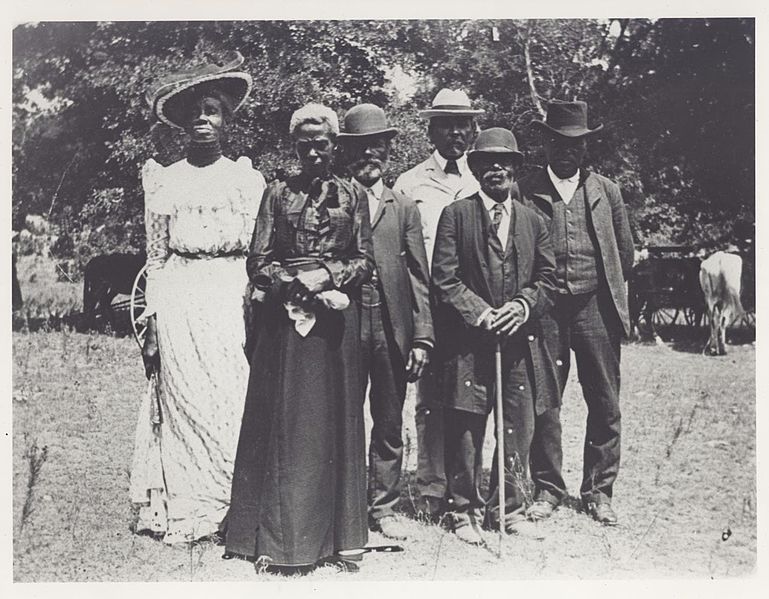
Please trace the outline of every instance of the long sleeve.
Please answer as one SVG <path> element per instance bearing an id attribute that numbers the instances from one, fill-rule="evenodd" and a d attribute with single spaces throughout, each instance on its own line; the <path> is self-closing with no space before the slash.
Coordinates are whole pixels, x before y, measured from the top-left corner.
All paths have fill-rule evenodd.
<path id="1" fill-rule="evenodd" d="M 345 286 L 358 287 L 370 279 L 372 275 L 374 267 L 373 245 L 372 241 L 368 205 L 367 199 L 362 191 L 356 186 L 350 185 L 350 191 L 354 204 L 353 208 L 352 239 L 345 257 L 338 259 L 323 259 L 323 265 L 330 274 L 333 288 L 344 290 Z"/>
<path id="2" fill-rule="evenodd" d="M 170 217 L 168 207 L 162 198 L 162 190 L 158 182 L 158 175 L 162 167 L 153 160 L 149 160 L 145 165 L 142 172 L 142 185 L 144 190 L 145 202 L 146 263 L 147 278 L 145 295 L 146 308 L 142 315 L 142 320 L 156 314 L 158 304 L 156 298 L 158 290 L 162 283 L 162 269 L 169 255 L 169 223 Z"/>
<path id="3" fill-rule="evenodd" d="M 632 271 L 634 256 L 634 245 L 626 207 L 619 188 L 616 184 L 612 183 L 608 187 L 607 193 L 611 206 L 613 224 L 615 236 L 619 253 L 621 266 L 624 280 L 627 280 Z"/>
<path id="4" fill-rule="evenodd" d="M 454 208 L 453 204 L 444 208 L 439 220 L 432 262 L 432 282 L 439 302 L 452 306 L 469 326 L 478 326 L 478 321 L 485 311 L 491 307 L 486 301 L 474 292 L 459 278 L 459 261 L 457 249 L 457 228 Z"/>
<path id="5" fill-rule="evenodd" d="M 528 305 L 530 312 L 530 318 L 539 318 L 553 306 L 556 285 L 555 274 L 555 260 L 552 242 L 548 229 L 543 219 L 539 215 L 534 215 L 536 225 L 532 279 L 530 283 L 523 287 L 515 297 L 523 299 Z"/>
<path id="6" fill-rule="evenodd" d="M 246 264 L 247 273 L 251 282 L 258 290 L 265 291 L 273 285 L 277 267 L 273 265 L 275 253 L 275 205 L 279 195 L 279 183 L 275 182 L 268 187 L 261 201 L 254 228 Z"/>
<path id="7" fill-rule="evenodd" d="M 423 237 L 420 215 L 415 202 L 404 203 L 405 217 L 405 235 L 407 266 L 413 293 L 414 343 L 420 342 L 429 346 L 434 346 L 434 334 L 429 297 L 429 291 L 430 277 Z"/>

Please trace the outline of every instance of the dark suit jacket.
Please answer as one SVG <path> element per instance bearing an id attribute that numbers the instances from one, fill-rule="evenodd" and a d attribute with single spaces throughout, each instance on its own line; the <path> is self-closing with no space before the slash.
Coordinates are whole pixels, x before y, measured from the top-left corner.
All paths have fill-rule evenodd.
<path id="1" fill-rule="evenodd" d="M 414 343 L 422 342 L 430 347 L 434 344 L 433 324 L 429 301 L 429 273 L 424 244 L 420 216 L 416 203 L 403 195 L 385 187 L 376 214 L 372 215 L 371 226 L 375 261 L 395 341 L 405 362 Z"/>
<path id="2" fill-rule="evenodd" d="M 475 325 L 486 309 L 493 306 L 489 282 L 488 237 L 491 233 L 489 218 L 479 194 L 470 197 L 455 201 L 444 209 L 439 222 L 432 267 L 432 281 L 436 302 L 435 316 L 442 397 L 447 406 L 476 413 L 488 414 L 491 407 L 495 337 Z M 557 394 L 556 380 L 544 362 L 546 356 L 540 342 L 539 316 L 552 307 L 555 281 L 554 277 L 555 265 L 552 244 L 544 221 L 532 210 L 514 201 L 510 235 L 515 248 L 518 293 L 513 297 L 524 299 L 530 308 L 529 320 L 506 344 L 525 343 L 532 362 L 538 413 L 544 409 L 544 404 Z M 513 259 L 512 251 L 508 251 L 505 259 Z"/>
<path id="3" fill-rule="evenodd" d="M 627 336 L 630 332 L 630 325 L 625 282 L 630 274 L 633 266 L 634 247 L 627 212 L 618 186 L 607 178 L 597 174 L 588 172 L 583 169 L 580 185 L 584 185 L 589 206 L 588 217 L 588 226 L 592 227 L 598 244 L 598 256 L 601 262 L 604 280 L 608 286 L 618 315 Z M 545 220 L 550 228 L 553 215 L 553 198 L 558 196 L 545 168 L 541 169 L 518 182 L 521 201 L 526 205 L 536 210 Z M 558 232 L 550 231 L 554 236 Z"/>

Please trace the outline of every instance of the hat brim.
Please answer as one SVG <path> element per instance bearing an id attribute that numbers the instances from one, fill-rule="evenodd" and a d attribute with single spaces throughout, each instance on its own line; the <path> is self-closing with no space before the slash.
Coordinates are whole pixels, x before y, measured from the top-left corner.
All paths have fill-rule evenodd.
<path id="1" fill-rule="evenodd" d="M 533 121 L 533 125 L 538 128 L 568 138 L 576 138 L 588 136 L 598 133 L 603 129 L 604 125 L 600 124 L 594 128 L 590 129 L 582 127 L 573 127 L 555 128 L 542 121 Z"/>
<path id="2" fill-rule="evenodd" d="M 397 128 L 392 127 L 387 129 L 372 131 L 373 132 L 357 133 L 341 132 L 337 135 L 337 139 L 358 139 L 375 136 L 385 136 L 391 139 L 396 136 L 399 132 Z"/>
<path id="3" fill-rule="evenodd" d="M 252 86 L 252 79 L 249 74 L 242 72 L 229 72 L 208 75 L 170 84 L 167 90 L 160 89 L 155 96 L 153 111 L 159 120 L 173 127 L 184 128 L 181 118 L 184 97 L 194 90 L 219 90 L 231 97 L 233 113 L 239 109 L 249 94 Z"/>
<path id="4" fill-rule="evenodd" d="M 427 109 L 425 110 L 419 111 L 418 116 L 424 119 L 428 119 L 441 116 L 459 116 L 474 117 L 485 113 L 485 110 L 479 109 Z"/>
<path id="5" fill-rule="evenodd" d="M 467 159 L 470 160 L 475 156 L 476 157 L 483 154 L 507 155 L 511 155 L 523 160 L 524 156 L 522 152 L 508 149 L 510 148 L 493 146 L 494 147 L 485 148 L 481 150 L 470 150 L 467 154 Z"/>

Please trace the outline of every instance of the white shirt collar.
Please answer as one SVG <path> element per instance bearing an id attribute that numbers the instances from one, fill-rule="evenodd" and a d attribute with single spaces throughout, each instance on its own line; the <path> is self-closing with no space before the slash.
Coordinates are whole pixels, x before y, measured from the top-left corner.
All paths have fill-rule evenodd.
<path id="1" fill-rule="evenodd" d="M 482 190 L 479 190 L 479 194 L 483 202 L 487 212 L 491 212 L 496 204 L 499 204 Z M 510 214 L 512 209 L 512 198 L 508 195 L 507 199 L 502 202 L 501 203 L 506 214 Z"/>
<path id="2" fill-rule="evenodd" d="M 373 193 L 375 197 L 379 200 L 381 199 L 384 189 L 384 184 L 382 179 L 380 177 L 374 184 L 369 187 L 364 188 L 368 190 L 370 189 Z"/>
<path id="3" fill-rule="evenodd" d="M 565 179 L 561 179 L 554 173 L 549 165 L 547 167 L 547 172 L 552 182 L 556 185 L 567 182 L 571 184 L 578 184 L 581 172 L 580 173 L 580 169 L 577 169 L 576 173 L 570 177 Z"/>
<path id="4" fill-rule="evenodd" d="M 460 158 L 456 159 L 458 169 L 461 175 L 465 174 L 469 172 L 469 168 L 467 164 L 467 156 L 465 152 Z M 436 149 L 433 153 L 433 156 L 439 165 L 442 171 L 445 172 L 445 170 L 448 160 L 441 155 Z"/>

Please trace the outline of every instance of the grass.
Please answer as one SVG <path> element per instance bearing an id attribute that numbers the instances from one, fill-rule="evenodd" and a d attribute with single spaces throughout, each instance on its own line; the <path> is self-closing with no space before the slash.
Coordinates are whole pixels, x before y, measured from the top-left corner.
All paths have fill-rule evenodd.
<path id="1" fill-rule="evenodd" d="M 726 357 L 702 357 L 698 343 L 661 345 L 633 344 L 623 347 L 623 462 L 615 489 L 614 506 L 620 517 L 619 527 L 601 528 L 577 509 L 574 497 L 543 525 L 544 541 L 505 539 L 501 558 L 497 556 L 497 534 L 487 532 L 487 547 L 469 548 L 442 527 L 409 520 L 411 534 L 403 553 L 367 555 L 358 575 L 339 574 L 325 567 L 308 576 L 306 580 L 412 580 L 683 577 L 718 578 L 752 574 L 756 564 L 756 516 L 755 347 L 750 344 L 731 346 Z M 134 515 L 128 500 L 128 474 L 139 398 L 146 388 L 139 353 L 133 339 L 64 332 L 13 333 L 13 466 L 14 580 L 19 581 L 214 581 L 275 580 L 275 576 L 256 573 L 252 563 L 220 559 L 223 548 L 209 541 L 174 548 L 130 531 Z M 574 374 L 563 404 L 565 478 L 572 494 L 579 490 L 585 410 Z M 411 442 L 402 508 L 409 512 L 416 452 Z M 387 544 L 386 538 L 371 532 L 370 544 Z M 414 439 L 413 423 L 407 418 L 407 438 Z"/>

